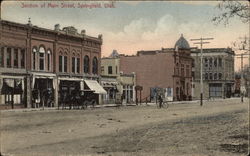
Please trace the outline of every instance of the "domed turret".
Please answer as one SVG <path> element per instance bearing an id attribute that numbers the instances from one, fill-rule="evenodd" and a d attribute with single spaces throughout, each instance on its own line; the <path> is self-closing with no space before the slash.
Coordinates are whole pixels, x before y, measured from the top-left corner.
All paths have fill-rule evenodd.
<path id="1" fill-rule="evenodd" d="M 119 57 L 119 52 L 118 54 L 117 50 L 113 50 L 113 52 L 111 53 L 109 57 L 115 58 L 113 57 Z"/>
<path id="2" fill-rule="evenodd" d="M 176 49 L 178 46 L 178 49 L 190 49 L 189 43 L 187 41 L 183 36 L 183 34 L 181 34 L 181 36 L 177 41 L 175 44 L 174 48 Z"/>

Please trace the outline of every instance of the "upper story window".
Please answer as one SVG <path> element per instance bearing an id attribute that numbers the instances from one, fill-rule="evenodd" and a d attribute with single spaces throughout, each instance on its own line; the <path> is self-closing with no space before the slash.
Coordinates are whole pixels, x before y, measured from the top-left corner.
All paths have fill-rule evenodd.
<path id="1" fill-rule="evenodd" d="M 217 73 L 214 73 L 214 80 L 217 80 Z"/>
<path id="2" fill-rule="evenodd" d="M 77 64 L 76 69 L 77 67 L 76 72 L 79 73 L 80 73 L 80 58 L 77 58 L 77 61 L 76 66 Z"/>
<path id="3" fill-rule="evenodd" d="M 181 76 L 184 76 L 184 64 L 181 64 Z"/>
<path id="4" fill-rule="evenodd" d="M 12 64 L 11 66 L 12 55 L 11 52 L 11 48 L 8 47 L 7 50 L 7 57 L 6 58 L 7 68 L 11 68 Z"/>
<path id="5" fill-rule="evenodd" d="M 93 75 L 94 74 L 98 74 L 98 61 L 96 57 L 94 57 L 93 60 L 92 64 L 93 62 L 92 70 Z"/>
<path id="6" fill-rule="evenodd" d="M 101 66 L 101 72 L 104 73 L 104 66 Z"/>
<path id="7" fill-rule="evenodd" d="M 86 54 L 86 56 L 84 56 L 84 73 L 89 73 L 89 58 Z"/>
<path id="8" fill-rule="evenodd" d="M 211 57 L 209 60 L 209 68 L 212 68 L 213 63 L 213 59 Z"/>
<path id="9" fill-rule="evenodd" d="M 18 49 L 15 48 L 14 51 L 14 67 L 16 67 L 17 69 L 18 65 L 18 58 L 19 60 L 18 56 L 19 54 L 18 53 Z"/>
<path id="10" fill-rule="evenodd" d="M 186 65 L 186 77 L 189 77 L 190 75 L 189 65 Z"/>
<path id="11" fill-rule="evenodd" d="M 60 55 L 59 58 L 59 72 L 67 72 L 67 56 L 64 56 Z"/>
<path id="12" fill-rule="evenodd" d="M 205 80 L 208 80 L 208 73 L 205 73 Z"/>
<path id="13" fill-rule="evenodd" d="M 4 59 L 5 61 L 4 56 L 4 47 L 1 47 L 0 56 L 0 67 L 4 67 Z"/>
<path id="14" fill-rule="evenodd" d="M 108 66 L 108 74 L 112 74 L 112 66 Z"/>
<path id="15" fill-rule="evenodd" d="M 74 57 L 72 57 L 72 73 L 80 73 L 80 58 Z"/>
<path id="16" fill-rule="evenodd" d="M 219 73 L 218 76 L 219 80 L 223 79 L 222 78 L 222 73 Z"/>
<path id="17" fill-rule="evenodd" d="M 21 68 L 24 68 L 25 66 L 25 49 L 22 49 L 21 52 L 20 58 L 21 56 L 20 60 L 21 64 Z"/>
<path id="18" fill-rule="evenodd" d="M 217 58 L 215 58 L 214 61 L 214 67 L 217 67 Z"/>
<path id="19" fill-rule="evenodd" d="M 47 52 L 47 70 L 50 71 L 51 65 L 51 51 L 49 49 Z"/>
<path id="20" fill-rule="evenodd" d="M 204 60 L 204 64 L 207 69 L 208 66 L 208 59 L 206 57 Z"/>
<path id="21" fill-rule="evenodd" d="M 40 47 L 39 50 L 39 70 L 45 70 L 45 49 L 42 47 Z"/>
<path id="22" fill-rule="evenodd" d="M 221 67 L 222 67 L 222 58 L 219 58 L 218 61 L 218 66 Z"/>
<path id="23" fill-rule="evenodd" d="M 37 54 L 37 49 L 35 47 L 32 49 L 33 55 L 33 68 L 35 71 L 36 67 L 36 54 L 37 56 L 36 52 Z"/>
<path id="24" fill-rule="evenodd" d="M 211 73 L 209 73 L 209 79 L 212 80 L 213 80 L 213 74 Z"/>

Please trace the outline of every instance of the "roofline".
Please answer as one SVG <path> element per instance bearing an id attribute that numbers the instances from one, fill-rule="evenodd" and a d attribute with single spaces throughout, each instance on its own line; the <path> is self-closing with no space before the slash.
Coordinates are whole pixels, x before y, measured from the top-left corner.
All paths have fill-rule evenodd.
<path id="1" fill-rule="evenodd" d="M 93 37 L 88 35 L 80 36 L 80 34 L 78 35 L 68 34 L 65 32 L 61 30 L 59 31 L 54 30 L 46 28 L 40 27 L 35 25 L 31 25 L 19 23 L 11 21 L 0 19 L 0 23 L 12 24 L 13 26 L 13 24 L 18 26 L 23 27 L 27 29 L 31 28 L 34 29 L 50 32 L 56 34 L 54 35 L 59 34 L 60 34 L 68 36 L 77 38 L 79 39 L 86 38 L 88 39 L 97 41 L 102 42 L 102 39 L 101 39 L 97 37 Z"/>

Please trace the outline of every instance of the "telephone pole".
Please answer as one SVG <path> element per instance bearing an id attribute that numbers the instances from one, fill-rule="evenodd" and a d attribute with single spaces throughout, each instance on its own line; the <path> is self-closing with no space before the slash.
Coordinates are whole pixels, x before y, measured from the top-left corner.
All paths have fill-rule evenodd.
<path id="1" fill-rule="evenodd" d="M 239 56 L 241 57 L 237 57 L 235 58 L 240 58 L 241 60 L 241 73 L 240 86 L 241 100 L 242 104 L 244 102 L 243 97 L 244 99 L 243 90 L 243 59 L 245 58 L 249 58 L 247 57 L 242 57 L 245 55 L 250 55 L 246 53 L 241 53 L 243 54 L 238 54 L 235 56 Z"/>
<path id="2" fill-rule="evenodd" d="M 200 106 L 204 105 L 203 104 L 203 44 L 211 43 L 209 42 L 204 42 L 204 40 L 213 40 L 213 38 L 201 38 L 203 37 L 196 39 L 191 39 L 191 41 L 199 41 L 201 42 L 196 42 L 193 44 L 200 44 Z"/>

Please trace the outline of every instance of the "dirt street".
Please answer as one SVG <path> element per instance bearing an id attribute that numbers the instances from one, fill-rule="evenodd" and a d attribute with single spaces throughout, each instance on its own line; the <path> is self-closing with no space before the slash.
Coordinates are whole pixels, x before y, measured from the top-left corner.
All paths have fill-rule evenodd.
<path id="1" fill-rule="evenodd" d="M 71 110 L 7 111 L 1 111 L 1 128 L 1 152 L 3 155 L 26 156 L 32 155 L 45 156 L 64 156 L 68 155 L 75 156 L 154 156 L 223 156 L 245 155 L 248 153 L 249 109 L 249 101 L 245 99 L 245 103 L 240 103 L 240 99 L 222 99 L 215 101 L 206 101 L 202 107 L 198 103 L 180 104 L 171 104 L 168 109 L 159 109 L 154 106 L 131 106 L 116 108 L 99 108 L 83 110 Z"/>

